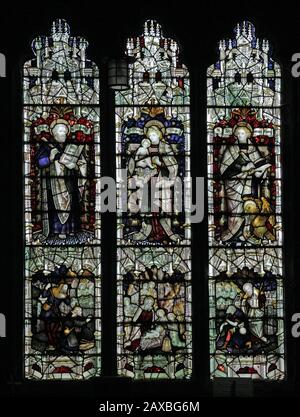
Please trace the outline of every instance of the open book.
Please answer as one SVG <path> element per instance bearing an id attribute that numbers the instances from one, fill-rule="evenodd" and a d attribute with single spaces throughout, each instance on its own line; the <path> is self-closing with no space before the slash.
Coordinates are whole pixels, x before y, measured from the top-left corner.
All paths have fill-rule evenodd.
<path id="1" fill-rule="evenodd" d="M 63 153 L 61 157 L 60 158 L 60 163 L 61 163 L 69 169 L 73 169 L 76 165 L 83 149 L 84 145 L 68 144 L 67 144 Z"/>

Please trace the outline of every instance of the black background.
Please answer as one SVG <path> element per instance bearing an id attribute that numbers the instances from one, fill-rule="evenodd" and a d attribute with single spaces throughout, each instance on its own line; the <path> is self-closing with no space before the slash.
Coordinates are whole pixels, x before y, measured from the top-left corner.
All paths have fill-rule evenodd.
<path id="1" fill-rule="evenodd" d="M 299 222 L 300 212 L 298 204 L 300 165 L 300 78 L 291 77 L 291 56 L 300 51 L 300 16 L 295 2 L 271 2 L 201 1 L 196 7 L 193 1 L 171 2 L 93 2 L 87 0 L 79 3 L 74 1 L 29 2 L 8 4 L 1 11 L 0 52 L 6 55 L 7 63 L 7 78 L 0 78 L 0 94 L 1 112 L 0 139 L 1 233 L 0 312 L 5 314 L 7 319 L 7 337 L 0 339 L 0 396 L 15 397 L 54 396 L 69 397 L 122 398 L 173 398 L 182 399 L 211 397 L 213 392 L 209 377 L 207 284 L 206 280 L 207 246 L 206 220 L 193 226 L 193 307 L 194 371 L 192 381 L 144 381 L 134 382 L 111 376 L 116 374 L 115 363 L 115 286 L 115 237 L 114 215 L 104 214 L 103 230 L 103 378 L 84 382 L 40 382 L 24 381 L 22 375 L 23 310 L 22 161 L 22 103 L 21 70 L 23 62 L 32 56 L 30 45 L 33 37 L 50 34 L 52 20 L 59 17 L 66 19 L 70 25 L 72 34 L 84 36 L 89 42 L 88 56 L 101 67 L 102 89 L 101 103 L 102 115 L 102 175 L 114 175 L 113 94 L 106 87 L 106 62 L 108 58 L 122 55 L 127 37 L 141 33 L 144 19 L 155 18 L 162 24 L 164 35 L 178 40 L 182 48 L 182 61 L 188 65 L 191 77 L 192 121 L 192 176 L 206 176 L 206 68 L 217 59 L 217 47 L 219 39 L 232 37 L 234 27 L 238 21 L 248 20 L 254 23 L 258 37 L 269 39 L 274 49 L 274 57 L 282 65 L 282 115 L 283 125 L 282 144 L 283 166 L 284 259 L 286 287 L 286 323 L 288 379 L 282 382 L 255 382 L 254 396 L 300 396 L 300 339 L 291 338 L 291 315 L 295 312 L 300 312 L 300 257 Z"/>

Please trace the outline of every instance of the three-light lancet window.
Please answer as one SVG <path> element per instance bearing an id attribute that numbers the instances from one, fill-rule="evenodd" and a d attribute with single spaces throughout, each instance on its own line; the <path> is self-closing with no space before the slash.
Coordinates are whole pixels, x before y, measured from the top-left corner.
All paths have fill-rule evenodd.
<path id="1" fill-rule="evenodd" d="M 25 377 L 31 379 L 85 379 L 101 375 L 101 263 L 110 261 L 101 258 L 100 152 L 99 69 L 85 54 L 89 43 L 81 37 L 73 36 L 66 21 L 59 19 L 53 22 L 51 35 L 37 37 L 32 44 L 34 57 L 25 63 L 23 72 L 24 164 L 25 319 Z M 116 252 L 116 277 L 102 277 L 114 280 L 117 291 L 117 311 L 113 311 L 117 324 L 117 374 L 138 379 L 191 379 L 193 366 L 192 327 L 206 317 L 192 317 L 191 225 L 189 216 L 191 207 L 190 89 L 188 69 L 181 61 L 177 42 L 164 36 L 160 24 L 150 20 L 145 22 L 142 34 L 128 39 L 126 49 L 129 62 L 129 89 L 115 93 L 115 133 L 117 212 L 117 246 L 110 251 Z M 257 38 L 252 23 L 244 22 L 236 26 L 234 39 L 220 41 L 218 61 L 207 70 L 207 122 L 209 259 L 204 259 L 199 252 L 192 255 L 208 266 L 209 304 L 209 334 L 193 342 L 194 347 L 209 340 L 211 377 L 245 377 L 265 379 L 282 379 L 285 374 L 281 206 L 281 78 L 279 65 L 273 60 L 268 41 Z M 205 277 L 193 276 L 194 281 Z M 102 139 L 102 152 L 106 145 Z"/>

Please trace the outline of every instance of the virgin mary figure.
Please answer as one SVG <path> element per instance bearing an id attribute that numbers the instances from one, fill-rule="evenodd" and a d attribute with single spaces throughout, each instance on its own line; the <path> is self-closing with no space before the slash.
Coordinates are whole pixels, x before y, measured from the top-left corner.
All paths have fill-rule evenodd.
<path id="1" fill-rule="evenodd" d="M 158 190 L 161 186 L 162 208 L 167 213 L 172 212 L 172 201 L 171 188 L 175 181 L 178 171 L 178 164 L 174 154 L 174 150 L 164 139 L 165 128 L 162 122 L 158 120 L 150 120 L 145 124 L 144 131 L 144 138 L 133 156 L 129 161 L 128 170 L 130 177 L 134 179 L 136 184 L 140 189 L 135 193 L 139 200 L 142 201 L 143 185 L 149 186 L 153 189 Z M 143 241 L 149 238 L 155 241 L 177 241 L 181 238 L 172 230 L 171 219 L 151 209 L 153 202 L 149 203 L 147 216 L 143 215 L 143 218 L 140 231 L 132 234 L 131 239 L 135 241 Z M 136 210 L 133 203 L 132 207 L 129 198 L 129 209 L 133 214 Z M 151 191 L 151 198 L 154 194 Z"/>

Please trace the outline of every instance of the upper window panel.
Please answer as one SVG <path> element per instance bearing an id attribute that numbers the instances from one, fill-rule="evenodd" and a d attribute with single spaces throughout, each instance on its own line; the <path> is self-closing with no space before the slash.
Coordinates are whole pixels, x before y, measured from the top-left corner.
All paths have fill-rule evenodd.
<path id="1" fill-rule="evenodd" d="M 161 27 L 157 22 L 151 21 L 147 21 L 144 26 L 144 31 L 143 35 L 128 39 L 126 51 L 128 56 L 133 58 L 133 62 L 130 66 L 130 89 L 122 93 L 118 93 L 116 97 L 116 104 L 121 105 L 156 104 L 173 106 L 180 105 L 189 105 L 190 101 L 190 96 L 188 71 L 185 65 L 180 62 L 179 57 L 179 46 L 177 42 L 172 39 L 163 37 L 161 31 Z"/>
<path id="2" fill-rule="evenodd" d="M 235 36 L 233 39 L 221 40 L 219 44 L 219 58 L 217 62 L 209 67 L 207 72 L 208 80 L 208 85 L 207 100 L 208 106 L 220 107 L 229 106 L 252 106 L 256 108 L 261 107 L 276 107 L 280 106 L 281 79 L 280 81 L 281 72 L 279 64 L 274 61 L 268 40 L 256 38 L 254 26 L 248 22 L 244 22 L 235 28 Z"/>
<path id="3" fill-rule="evenodd" d="M 35 58 L 25 63 L 24 68 L 24 104 L 91 104 L 98 106 L 99 102 L 99 73 L 97 65 L 86 57 L 86 50 L 88 46 L 88 42 L 83 38 L 70 35 L 70 29 L 67 23 L 63 19 L 59 19 L 53 22 L 51 36 L 41 36 L 36 38 L 32 43 L 32 48 Z"/>

